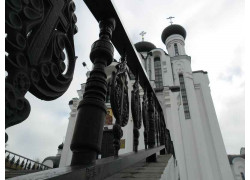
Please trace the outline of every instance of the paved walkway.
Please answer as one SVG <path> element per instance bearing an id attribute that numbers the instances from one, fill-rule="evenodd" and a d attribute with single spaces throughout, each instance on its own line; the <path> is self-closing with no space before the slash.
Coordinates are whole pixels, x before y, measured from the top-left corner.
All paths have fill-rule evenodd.
<path id="1" fill-rule="evenodd" d="M 161 178 L 161 174 L 162 174 L 168 162 L 168 161 L 172 155 L 171 154 L 169 155 L 161 155 L 157 156 L 157 162 L 153 163 L 140 162 L 129 168 L 125 169 L 119 173 L 115 174 L 114 175 L 110 177 L 105 179 L 106 180 L 131 180 L 129 179 L 134 180 L 136 179 L 141 180 L 158 180 Z"/>

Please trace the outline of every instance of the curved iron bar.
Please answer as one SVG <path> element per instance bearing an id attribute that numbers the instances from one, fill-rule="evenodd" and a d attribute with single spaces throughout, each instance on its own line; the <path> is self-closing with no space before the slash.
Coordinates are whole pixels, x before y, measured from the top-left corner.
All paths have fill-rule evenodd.
<path id="1" fill-rule="evenodd" d="M 148 147 L 148 135 L 149 129 L 148 114 L 148 101 L 147 94 L 147 90 L 145 87 L 144 92 L 142 106 L 142 114 L 144 129 L 144 139 L 145 149 L 149 148 Z"/>
<path id="2" fill-rule="evenodd" d="M 136 76 L 136 80 L 134 84 L 133 85 L 133 90 L 131 92 L 131 110 L 134 123 L 132 124 L 134 125 L 133 130 L 133 151 L 137 152 L 138 150 L 139 140 L 138 140 L 140 135 L 139 130 L 141 127 L 142 122 L 141 115 L 141 106 L 139 90 L 139 78 L 137 74 Z"/>
<path id="3" fill-rule="evenodd" d="M 113 142 L 114 150 L 114 156 L 117 158 L 120 147 L 120 140 L 123 135 L 123 132 L 121 128 L 127 125 L 129 117 L 129 105 L 127 79 L 126 70 L 126 66 L 127 60 L 126 62 L 126 57 L 122 57 L 121 59 L 121 63 L 119 63 L 116 67 L 117 71 L 116 72 L 112 72 L 111 83 L 111 90 L 110 101 L 112 109 L 114 116 L 116 119 L 115 125 L 113 127 L 113 132 L 114 138 Z"/>
<path id="4" fill-rule="evenodd" d="M 44 100 L 53 100 L 61 96 L 68 88 L 72 80 L 74 71 L 76 57 L 75 54 L 73 37 L 77 30 L 76 24 L 77 19 L 74 13 L 75 7 L 73 0 L 49 0 L 45 1 L 41 0 L 31 1 L 13 1 L 5 0 L 6 11 L 5 16 L 5 31 L 6 35 L 5 42 L 5 69 L 8 74 L 5 80 L 5 128 L 15 125 L 24 121 L 29 116 L 31 107 L 25 95 L 28 91 L 38 98 Z M 65 50 L 68 58 L 68 65 L 67 70 L 65 63 Z M 8 139 L 8 135 L 5 133 L 5 143 Z"/>

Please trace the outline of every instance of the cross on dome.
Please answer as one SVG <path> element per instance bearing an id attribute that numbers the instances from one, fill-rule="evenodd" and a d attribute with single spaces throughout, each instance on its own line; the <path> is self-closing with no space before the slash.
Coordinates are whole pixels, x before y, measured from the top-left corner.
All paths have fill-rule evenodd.
<path id="1" fill-rule="evenodd" d="M 169 16 L 171 17 L 166 18 L 170 20 L 170 24 L 172 25 L 173 23 L 172 19 L 176 17 Z"/>
<path id="2" fill-rule="evenodd" d="M 142 37 L 142 41 L 144 41 L 144 35 L 147 33 L 143 31 L 138 35 L 141 35 Z"/>

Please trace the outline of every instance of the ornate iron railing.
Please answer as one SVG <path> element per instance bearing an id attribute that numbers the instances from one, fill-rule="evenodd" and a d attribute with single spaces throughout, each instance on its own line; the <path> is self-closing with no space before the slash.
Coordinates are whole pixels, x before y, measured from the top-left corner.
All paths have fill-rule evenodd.
<path id="1" fill-rule="evenodd" d="M 117 172 L 131 164 L 146 158 L 148 162 L 156 161 L 156 152 L 175 154 L 169 131 L 167 130 L 161 106 L 152 87 L 135 49 L 129 38 L 113 5 L 110 0 L 83 0 L 99 23 L 100 31 L 98 40 L 94 42 L 91 48 L 90 59 L 93 64 L 93 68 L 87 81 L 83 98 L 79 103 L 77 117 L 71 147 L 73 154 L 70 167 L 51 170 L 28 176 L 34 179 L 43 177 L 71 179 L 70 174 L 81 179 L 95 179 L 99 177 L 106 177 L 113 174 L 102 172 L 108 164 L 112 173 Z M 28 117 L 30 109 L 29 102 L 23 97 L 28 90 L 40 99 L 51 100 L 58 98 L 66 91 L 72 79 L 73 75 L 75 60 L 73 37 L 77 30 L 76 26 L 75 8 L 73 1 L 69 0 L 43 0 L 21 1 L 6 1 L 6 70 L 8 74 L 6 81 L 6 128 L 21 122 Z M 113 61 L 114 45 L 121 56 L 121 62 L 116 66 L 117 71 L 112 74 L 110 93 L 110 98 L 112 109 L 117 122 L 113 125 L 114 142 L 114 157 L 96 161 L 97 154 L 101 152 L 101 147 L 104 121 L 106 114 L 107 77 L 104 70 Z M 134 124 L 133 131 L 134 152 L 130 154 L 119 156 L 120 140 L 123 134 L 122 129 L 128 123 L 129 109 L 129 100 L 131 104 Z M 136 78 L 131 95 L 131 100 L 128 98 L 128 89 L 126 77 L 127 68 Z M 139 130 L 142 125 L 143 120 L 145 150 L 138 151 Z M 65 48 L 69 58 L 69 67 L 64 74 L 64 50 Z M 139 88 L 143 91 L 143 103 L 140 102 Z M 78 174 L 83 171 L 85 172 L 85 176 Z M 52 176 L 45 176 L 52 173 Z"/>
<path id="2" fill-rule="evenodd" d="M 9 151 L 7 150 L 5 150 L 5 168 L 9 169 L 18 170 L 45 170 L 50 169 L 52 168 L 43 164 L 30 159 L 17 154 Z"/>

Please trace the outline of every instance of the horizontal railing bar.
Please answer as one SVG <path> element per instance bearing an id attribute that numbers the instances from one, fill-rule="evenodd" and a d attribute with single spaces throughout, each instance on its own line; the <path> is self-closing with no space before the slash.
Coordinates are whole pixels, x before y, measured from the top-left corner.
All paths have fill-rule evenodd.
<path id="1" fill-rule="evenodd" d="M 113 44 L 119 53 L 120 55 L 124 55 L 126 52 L 127 58 L 127 64 L 129 68 L 135 76 L 138 72 L 139 80 L 139 82 L 143 89 L 147 88 L 147 90 L 153 92 L 154 95 L 156 99 L 157 99 L 155 92 L 151 85 L 149 80 L 139 58 L 136 50 L 127 33 L 111 0 L 84 0 L 85 3 L 91 12 L 98 22 L 101 20 L 108 18 L 114 18 L 116 22 L 116 26 L 112 36 L 111 40 Z M 161 106 L 159 102 L 157 100 L 157 104 L 161 111 Z"/>
<path id="2" fill-rule="evenodd" d="M 11 178 L 8 180 L 40 180 L 44 179 L 63 180 L 98 180 L 106 178 L 132 165 L 143 160 L 144 160 L 151 155 L 156 153 L 165 148 L 165 146 L 160 146 L 158 147 L 157 147 L 145 150 L 139 150 L 137 153 L 133 152 L 121 155 L 118 158 L 110 157 L 102 159 L 96 161 L 96 164 L 91 166 L 86 167 L 82 166 L 73 166 L 75 167 L 70 166 L 52 169 L 34 173 L 17 177 Z"/>

